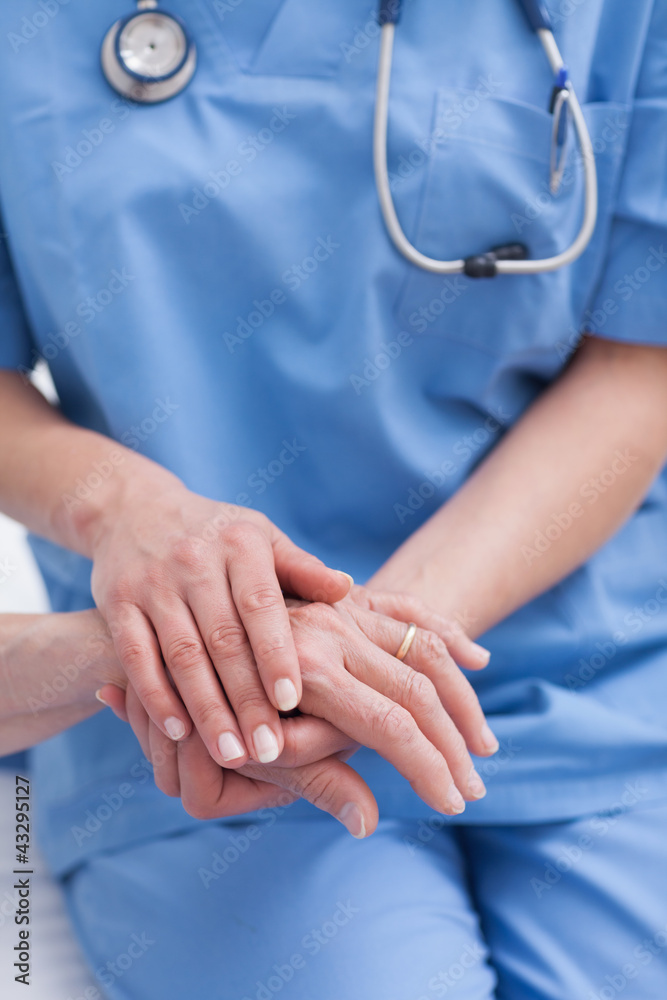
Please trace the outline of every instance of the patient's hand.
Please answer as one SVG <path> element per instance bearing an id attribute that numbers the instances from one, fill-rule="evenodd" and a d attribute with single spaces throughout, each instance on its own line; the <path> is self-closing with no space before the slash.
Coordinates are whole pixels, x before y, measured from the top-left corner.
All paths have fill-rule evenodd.
<path id="1" fill-rule="evenodd" d="M 449 634 L 459 659 L 476 668 L 488 660 L 465 636 L 413 603 L 406 609 L 399 594 L 364 596 L 364 588 L 355 588 L 355 597 L 333 606 L 287 601 L 304 683 L 304 693 L 299 709 L 308 715 L 283 721 L 287 749 L 271 766 L 245 762 L 236 772 L 221 768 L 210 758 L 196 734 L 176 746 L 166 739 L 147 717 L 132 688 L 128 688 L 127 705 L 109 687 L 102 692 L 114 711 L 130 720 L 147 756 L 154 761 L 156 783 L 168 794 L 181 796 L 186 810 L 202 818 L 235 814 L 275 803 L 277 795 L 302 796 L 342 820 L 355 833 L 371 833 L 377 823 L 377 808 L 371 793 L 361 778 L 341 761 L 362 744 L 377 750 L 403 774 L 426 803 L 440 812 L 460 812 L 463 805 L 457 787 L 466 799 L 479 798 L 484 788 L 476 779 L 466 745 L 481 756 L 496 750 L 493 742 L 485 742 L 485 721 L 474 692 L 450 656 L 442 639 L 434 632 L 419 630 L 404 664 L 393 656 L 405 635 L 406 625 L 370 609 L 370 604 L 395 607 L 414 619 L 430 616 L 429 625 Z"/>

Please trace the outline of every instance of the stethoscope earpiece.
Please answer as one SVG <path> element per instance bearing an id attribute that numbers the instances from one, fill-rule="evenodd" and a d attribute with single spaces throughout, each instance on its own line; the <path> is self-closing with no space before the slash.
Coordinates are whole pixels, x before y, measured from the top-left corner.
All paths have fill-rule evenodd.
<path id="1" fill-rule="evenodd" d="M 155 103 L 167 100 L 181 93 L 193 77 L 197 64 L 196 48 L 181 21 L 173 15 L 157 9 L 157 0 L 139 0 L 137 12 L 115 22 L 104 37 L 101 50 L 102 69 L 109 84 L 121 95 L 139 103 Z"/>

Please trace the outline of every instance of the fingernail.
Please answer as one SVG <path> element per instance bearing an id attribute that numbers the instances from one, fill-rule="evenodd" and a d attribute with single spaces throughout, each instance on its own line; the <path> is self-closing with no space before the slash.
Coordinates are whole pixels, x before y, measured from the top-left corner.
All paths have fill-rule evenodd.
<path id="1" fill-rule="evenodd" d="M 354 581 L 353 577 L 349 574 L 343 571 L 337 571 L 342 575 L 349 581 L 351 587 L 354 585 Z"/>
<path id="2" fill-rule="evenodd" d="M 486 788 L 477 771 L 473 768 L 470 773 L 468 784 L 468 790 L 474 799 L 482 799 L 486 794 Z"/>
<path id="3" fill-rule="evenodd" d="M 499 748 L 499 742 L 487 723 L 485 723 L 482 728 L 481 733 L 481 739 L 486 749 L 491 753 L 495 753 Z"/>
<path id="4" fill-rule="evenodd" d="M 269 763 L 275 760 L 279 755 L 279 747 L 277 739 L 271 728 L 266 724 L 262 724 L 254 731 L 253 738 L 256 756 L 261 763 Z"/>
<path id="5" fill-rule="evenodd" d="M 474 649 L 479 661 L 485 665 L 487 665 L 490 659 L 491 655 L 490 651 L 484 647 L 478 644 L 473 642 L 472 645 Z"/>
<path id="6" fill-rule="evenodd" d="M 95 695 L 96 699 L 104 705 L 108 707 L 108 703 L 101 695 L 101 689 L 97 691 L 96 690 Z"/>
<path id="7" fill-rule="evenodd" d="M 218 739 L 218 749 L 221 756 L 225 761 L 232 761 L 244 756 L 245 752 L 243 747 L 233 732 L 228 731 L 222 733 Z"/>
<path id="8" fill-rule="evenodd" d="M 463 812 L 465 808 L 465 801 L 456 787 L 452 785 L 448 793 L 447 798 L 448 811 L 455 814 L 459 814 Z"/>
<path id="9" fill-rule="evenodd" d="M 274 690 L 275 701 L 279 710 L 286 712 L 295 709 L 298 703 L 298 694 L 295 686 L 291 679 L 287 678 L 282 678 L 275 683 Z"/>
<path id="10" fill-rule="evenodd" d="M 165 720 L 164 726 L 168 736 L 175 741 L 182 739 L 185 735 L 186 730 L 182 721 L 175 717 L 170 717 Z"/>
<path id="11" fill-rule="evenodd" d="M 366 830 L 363 815 L 358 807 L 355 803 L 350 802 L 345 805 L 340 812 L 337 818 L 346 828 L 351 835 L 357 839 L 363 839 L 366 834 Z"/>

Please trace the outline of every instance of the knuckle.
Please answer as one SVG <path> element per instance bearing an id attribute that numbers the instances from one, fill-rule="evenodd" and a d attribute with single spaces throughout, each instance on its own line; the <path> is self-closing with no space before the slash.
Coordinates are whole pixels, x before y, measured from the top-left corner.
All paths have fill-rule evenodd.
<path id="1" fill-rule="evenodd" d="M 421 713 L 432 710 L 437 700 L 435 687 L 427 677 L 411 669 L 406 677 L 404 691 L 405 705 L 411 713 L 417 712 Z"/>
<path id="2" fill-rule="evenodd" d="M 414 723 L 408 711 L 397 704 L 393 704 L 379 716 L 376 722 L 378 734 L 382 737 L 394 743 L 403 744 L 410 743 L 414 736 Z"/>
<path id="3" fill-rule="evenodd" d="M 202 658 L 204 654 L 201 644 L 193 635 L 178 635 L 173 637 L 166 643 L 165 656 L 170 669 L 180 673 L 187 673 L 201 666 Z"/>
<path id="4" fill-rule="evenodd" d="M 257 659 L 264 660 L 270 659 L 284 652 L 287 647 L 287 637 L 282 633 L 276 633 L 270 636 L 260 638 L 253 643 L 253 649 Z"/>
<path id="5" fill-rule="evenodd" d="M 137 684 L 137 689 L 138 697 L 150 716 L 149 708 L 153 708 L 156 713 L 158 712 L 158 706 L 163 704 L 164 692 L 156 683 L 149 683 L 144 686 Z"/>
<path id="6" fill-rule="evenodd" d="M 227 714 L 224 710 L 221 693 L 220 699 L 213 696 L 201 696 L 196 704 L 192 706 L 192 717 L 197 729 L 203 737 L 205 733 L 213 733 L 217 734 L 224 728 L 229 728 Z"/>
<path id="7" fill-rule="evenodd" d="M 231 620 L 213 629 L 208 638 L 208 647 L 212 654 L 218 658 L 233 656 L 239 653 L 247 643 L 247 638 L 245 630 L 240 622 Z"/>
<path id="8" fill-rule="evenodd" d="M 246 715 L 255 715 L 259 714 L 266 715 L 269 711 L 272 715 L 275 711 L 270 704 L 263 689 L 259 684 L 255 684 L 251 682 L 246 682 L 240 684 L 235 687 L 232 700 L 234 710 L 237 714 Z"/>
<path id="9" fill-rule="evenodd" d="M 128 674 L 132 674 L 145 665 L 150 656 L 151 652 L 143 643 L 130 639 L 118 643 L 118 651 L 119 657 Z"/>
<path id="10" fill-rule="evenodd" d="M 421 636 L 421 651 L 425 659 L 430 662 L 435 663 L 450 662 L 451 659 L 445 643 L 434 633 L 430 631 L 424 631 Z"/>
<path id="11" fill-rule="evenodd" d="M 256 540 L 258 531 L 256 527 L 247 520 L 243 520 L 229 525 L 223 530 L 223 539 L 226 546 L 238 552 L 244 552 L 250 549 L 253 544 Z"/>
<path id="12" fill-rule="evenodd" d="M 173 544 L 172 549 L 172 556 L 175 562 L 186 570 L 194 572 L 199 572 L 204 569 L 206 562 L 206 554 L 207 548 L 206 544 L 202 539 L 194 537 L 187 537 L 176 540 Z"/>
<path id="13" fill-rule="evenodd" d="M 267 584 L 261 584 L 247 590 L 239 596 L 238 607 L 241 614 L 245 612 L 249 613 L 269 611 L 277 606 L 279 598 L 276 589 Z"/>

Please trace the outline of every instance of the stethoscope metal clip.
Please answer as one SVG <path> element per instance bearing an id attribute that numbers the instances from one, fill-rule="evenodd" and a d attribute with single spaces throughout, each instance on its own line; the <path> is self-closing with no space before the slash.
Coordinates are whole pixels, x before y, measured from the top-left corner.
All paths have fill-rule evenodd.
<path id="1" fill-rule="evenodd" d="M 196 48 L 180 18 L 158 9 L 157 0 L 138 0 L 136 12 L 115 22 L 105 36 L 101 50 L 102 69 L 109 84 L 121 95 L 136 102 L 149 104 L 164 101 L 179 94 L 189 83 L 195 71 L 197 61 Z"/>

